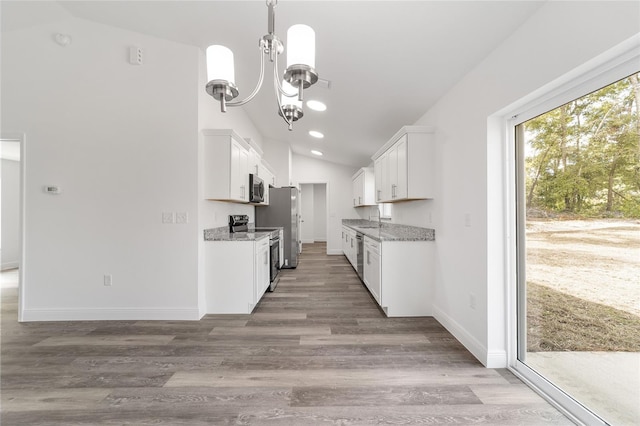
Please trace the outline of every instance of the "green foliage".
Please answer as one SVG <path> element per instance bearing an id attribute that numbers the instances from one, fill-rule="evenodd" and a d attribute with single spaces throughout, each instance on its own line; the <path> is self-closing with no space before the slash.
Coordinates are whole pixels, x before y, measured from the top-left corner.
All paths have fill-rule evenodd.
<path id="1" fill-rule="evenodd" d="M 539 116 L 524 123 L 527 208 L 546 211 L 557 214 L 564 213 L 586 217 L 640 217 L 640 72 Z"/>

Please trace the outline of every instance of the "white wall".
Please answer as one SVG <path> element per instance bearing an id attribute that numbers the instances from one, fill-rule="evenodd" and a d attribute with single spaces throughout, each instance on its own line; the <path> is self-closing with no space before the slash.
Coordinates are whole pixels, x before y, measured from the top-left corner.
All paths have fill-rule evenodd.
<path id="1" fill-rule="evenodd" d="M 127 318 L 197 318 L 197 193 L 197 74 L 198 52 L 195 48 L 70 17 L 56 22 L 42 22 L 2 34 L 2 124 L 4 132 L 25 132 L 28 142 L 24 159 L 26 166 L 26 235 L 25 240 L 26 260 L 23 299 L 25 320 Z M 190 223 L 182 225 L 165 225 L 161 223 L 162 212 L 188 212 Z M 145 64 L 137 67 L 128 63 L 128 48 L 131 44 L 145 48 Z M 63 48 L 53 41 L 53 35 L 59 32 L 70 34 L 74 41 Z M 59 184 L 63 191 L 61 195 L 47 195 L 41 190 L 44 184 Z M 30 16 L 7 16 L 8 11 L 3 8 L 3 19 L 9 22 L 28 21 Z M 103 274 L 113 274 L 113 286 L 103 286 Z"/>
<path id="2" fill-rule="evenodd" d="M 314 235 L 314 241 L 319 242 L 324 242 L 327 238 L 327 230 L 326 185 L 322 184 L 314 184 Z"/>
<path id="3" fill-rule="evenodd" d="M 264 141 L 263 146 L 263 157 L 266 161 L 274 170 L 276 178 L 276 186 L 278 187 L 289 186 L 291 181 L 290 158 L 291 148 L 286 142 L 269 139 Z"/>
<path id="4" fill-rule="evenodd" d="M 327 224 L 327 253 L 332 254 L 342 254 L 341 239 L 342 219 L 359 219 L 357 212 L 352 206 L 352 175 L 358 169 L 300 155 L 294 153 L 292 157 L 293 170 L 292 175 L 294 184 L 303 183 L 326 183 L 327 199 L 329 216 Z"/>
<path id="5" fill-rule="evenodd" d="M 19 220 L 20 208 L 19 204 L 20 200 L 20 162 L 6 159 L 1 159 L 1 223 L 0 227 L 1 231 L 1 270 L 19 267 L 20 259 Z"/>
<path id="6" fill-rule="evenodd" d="M 435 126 L 439 162 L 440 188 L 434 201 L 394 204 L 394 216 L 403 218 L 404 223 L 425 226 L 431 212 L 436 233 L 437 250 L 435 316 L 487 366 L 502 367 L 506 366 L 506 305 L 505 250 L 507 238 L 504 225 L 504 143 L 501 138 L 501 129 L 489 129 L 487 123 L 491 115 L 640 31 L 639 2 L 547 2 L 536 14 L 463 79 L 415 124 Z M 476 309 L 470 308 L 469 298 L 473 295 L 477 301 Z M 465 214 L 469 214 L 471 226 L 465 226 Z"/>

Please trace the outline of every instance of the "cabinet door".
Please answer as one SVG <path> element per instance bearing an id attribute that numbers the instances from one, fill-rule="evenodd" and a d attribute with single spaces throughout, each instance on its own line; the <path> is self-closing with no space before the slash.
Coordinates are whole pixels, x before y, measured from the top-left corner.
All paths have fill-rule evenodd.
<path id="1" fill-rule="evenodd" d="M 382 161 L 382 157 L 377 158 L 374 163 L 375 187 L 375 202 L 379 203 L 383 201 L 382 195 L 383 189 L 383 174 Z"/>
<path id="2" fill-rule="evenodd" d="M 390 149 L 387 160 L 388 164 L 388 179 L 390 190 L 390 199 L 394 200 L 398 197 L 396 195 L 398 180 L 398 154 L 397 147 L 395 146 Z"/>
<path id="3" fill-rule="evenodd" d="M 270 283 L 269 268 L 269 243 L 267 238 L 266 241 L 262 241 L 256 242 L 255 273 L 256 274 L 254 283 L 255 295 L 254 293 L 256 305 L 266 290 Z"/>
<path id="4" fill-rule="evenodd" d="M 378 303 L 381 304 L 381 288 L 380 265 L 380 260 L 379 249 L 375 245 L 365 244 L 364 251 L 365 249 L 364 258 L 364 280 L 365 284 Z"/>
<path id="5" fill-rule="evenodd" d="M 360 173 L 353 181 L 353 206 L 359 206 L 363 205 L 364 201 L 364 173 Z"/>
<path id="6" fill-rule="evenodd" d="M 350 262 L 354 268 L 357 268 L 357 241 L 354 233 L 350 232 L 349 241 L 350 245 L 349 250 L 350 256 L 349 258 Z"/>
<path id="7" fill-rule="evenodd" d="M 248 175 L 247 171 L 248 163 L 248 152 L 242 147 L 234 141 L 232 141 L 231 151 L 230 186 L 230 198 L 241 201 L 248 201 Z"/>
<path id="8" fill-rule="evenodd" d="M 392 170 L 390 162 L 392 156 L 392 152 L 388 151 L 377 159 L 374 164 L 375 184 L 375 199 L 377 203 L 383 202 L 392 201 L 392 187 L 391 174 Z"/>
<path id="9" fill-rule="evenodd" d="M 260 163 L 261 159 L 257 152 L 252 148 L 248 151 L 248 158 L 247 173 L 259 175 L 257 176 L 262 177 L 260 167 Z"/>
<path id="10" fill-rule="evenodd" d="M 395 144 L 396 160 L 396 180 L 395 195 L 394 199 L 404 199 L 408 197 L 408 161 L 407 136 L 405 135 Z"/>
<path id="11" fill-rule="evenodd" d="M 262 267 L 261 271 L 262 273 L 261 279 L 262 287 L 262 294 L 266 291 L 269 286 L 270 282 L 270 276 L 269 247 L 268 243 L 264 248 L 261 253 Z"/>

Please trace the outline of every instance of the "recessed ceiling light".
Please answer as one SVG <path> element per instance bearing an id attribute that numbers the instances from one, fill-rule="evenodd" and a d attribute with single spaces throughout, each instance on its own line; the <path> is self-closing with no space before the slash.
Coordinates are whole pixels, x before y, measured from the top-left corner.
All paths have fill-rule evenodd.
<path id="1" fill-rule="evenodd" d="M 311 136 L 315 138 L 324 138 L 324 134 L 318 131 L 312 130 L 308 132 L 310 136 Z"/>
<path id="2" fill-rule="evenodd" d="M 312 150 L 311 153 L 318 156 L 322 156 L 324 154 L 321 152 L 316 150 Z"/>
<path id="3" fill-rule="evenodd" d="M 322 102 L 315 100 L 311 100 L 307 101 L 307 106 L 311 109 L 317 111 L 324 111 L 327 109 L 326 105 Z"/>

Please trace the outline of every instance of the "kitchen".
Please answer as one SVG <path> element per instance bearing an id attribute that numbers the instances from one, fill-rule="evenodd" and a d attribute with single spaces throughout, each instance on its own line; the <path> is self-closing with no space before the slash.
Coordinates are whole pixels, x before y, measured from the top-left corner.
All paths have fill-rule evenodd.
<path id="1" fill-rule="evenodd" d="M 267 289 L 273 292 L 277 284 L 277 268 L 296 268 L 298 253 L 302 251 L 300 199 L 304 197 L 296 187 L 275 187 L 276 182 L 270 166 L 263 160 L 261 149 L 231 130 L 207 130 L 202 131 L 205 137 L 204 156 L 204 192 L 207 199 L 255 206 L 255 221 L 250 223 L 249 215 L 229 215 L 229 225 L 204 230 L 207 314 L 249 314 L 255 309 Z M 388 223 L 382 224 L 381 202 L 409 202 L 433 198 L 435 192 L 434 165 L 436 161 L 432 128 L 405 125 L 371 157 L 376 167 L 361 168 L 352 178 L 353 208 L 371 213 L 370 206 L 377 210 L 377 223 L 370 220 L 342 219 L 341 238 L 341 251 L 349 260 L 360 278 L 389 317 L 432 316 L 434 284 L 435 229 Z M 265 265 L 277 265 L 271 272 L 269 281 Z M 277 246 L 283 247 L 281 258 Z M 267 250 L 268 240 L 273 250 Z M 376 263 L 370 262 L 373 254 Z"/>
<path id="2" fill-rule="evenodd" d="M 288 144 L 286 127 L 276 114 L 272 92 L 263 101 L 221 114 L 218 105 L 203 89 L 207 83 L 204 46 L 213 40 L 200 40 L 201 47 L 189 44 L 190 35 L 161 36 L 154 27 L 134 29 L 125 18 L 163 15 L 125 8 L 121 22 L 107 23 L 107 4 L 63 3 L 2 2 L 2 131 L 24 132 L 25 197 L 23 282 L 25 292 L 19 306 L 22 321 L 81 320 L 197 320 L 206 313 L 205 229 L 228 226 L 228 215 L 243 214 L 253 223 L 257 206 L 205 200 L 204 193 L 204 129 L 233 129 L 239 136 L 253 140 L 275 172 L 277 187 L 319 182 L 327 185 L 327 254 L 341 255 L 342 219 L 369 219 L 369 210 L 352 208 L 352 178 L 357 169 L 370 166 L 371 156 L 405 124 L 435 127 L 437 193 L 432 199 L 392 204 L 392 223 L 436 229 L 436 317 L 484 366 L 503 367 L 507 364 L 504 245 L 503 153 L 500 136 L 504 109 L 637 33 L 637 11 L 633 2 L 604 6 L 597 2 L 545 2 L 524 4 L 511 15 L 512 23 L 493 39 L 491 46 L 474 54 L 479 34 L 499 26 L 507 3 L 487 5 L 494 8 L 470 19 L 438 22 L 437 15 L 427 13 L 387 20 L 420 31 L 426 18 L 433 29 L 456 25 L 456 49 L 434 64 L 453 74 L 447 86 L 427 72 L 435 54 L 424 53 L 423 66 L 392 73 L 399 80 L 389 86 L 435 86 L 441 91 L 437 97 L 412 96 L 411 89 L 394 102 L 375 103 L 376 98 L 385 98 L 375 84 L 363 84 L 370 93 L 344 104 L 329 104 L 323 120 L 346 123 L 339 137 L 325 130 L 328 139 L 340 139 L 345 155 L 352 149 L 358 160 L 346 166 L 326 152 L 323 161 L 307 154 L 320 143 L 301 138 Z M 409 59 L 392 55 L 401 51 L 392 40 L 370 39 L 377 31 L 341 38 L 337 31 L 324 31 L 322 36 L 329 46 L 345 46 L 371 68 Z M 237 2 L 246 25 L 237 34 L 237 60 L 248 56 L 243 87 L 245 94 L 256 80 L 257 59 L 251 50 L 265 26 L 263 2 Z M 340 84 L 341 74 L 361 75 L 318 57 L 318 70 L 334 84 L 326 94 L 349 92 L 348 84 Z M 372 28 L 387 28 L 382 3 L 367 6 Z M 428 41 L 455 38 L 421 34 L 407 50 L 421 52 Z M 142 46 L 146 54 L 143 65 L 132 65 L 128 60 L 129 46 Z M 279 23 L 289 24 L 285 7 L 305 9 L 295 1 L 279 4 Z M 71 43 L 63 47 L 52 39 L 58 33 L 71 35 Z M 43 185 L 58 185 L 63 191 L 57 195 L 42 192 Z M 327 9 L 317 8 L 300 19 L 328 15 Z M 368 114 L 376 122 L 360 127 L 355 120 Z M 307 112 L 294 132 L 312 121 L 312 112 Z M 467 67 L 450 65 L 465 55 L 471 63 Z M 335 15 L 344 28 L 353 15 Z M 414 113 L 404 110 L 405 102 L 416 102 Z M 357 2 L 344 2 L 351 12 L 358 12 Z M 113 285 L 103 286 L 103 275 L 113 276 Z M 534 64 L 523 52 L 539 52 Z M 428 2 L 413 2 L 415 7 L 428 7 Z M 317 86 L 307 93 L 324 93 Z M 181 22 L 197 21 L 193 14 Z M 602 15 L 616 17 L 602 23 Z M 424 79 L 406 78 L 420 73 Z M 580 39 L 580 49 L 571 48 Z"/>

